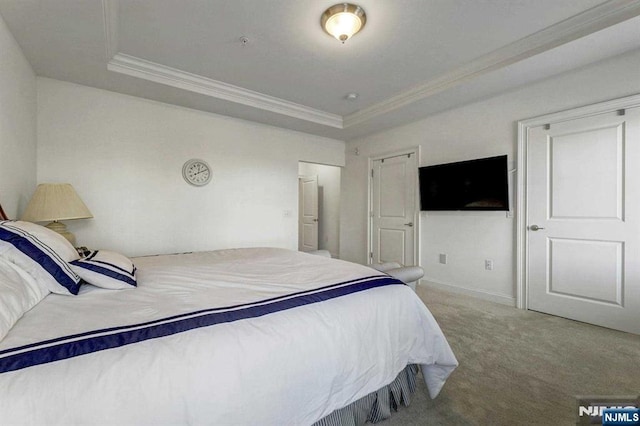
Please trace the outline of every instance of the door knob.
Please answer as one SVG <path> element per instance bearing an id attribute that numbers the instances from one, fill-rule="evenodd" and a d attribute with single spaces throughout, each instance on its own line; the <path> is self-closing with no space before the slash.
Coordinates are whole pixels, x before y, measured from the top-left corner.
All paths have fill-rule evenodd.
<path id="1" fill-rule="evenodd" d="M 533 224 L 535 225 L 532 225 L 528 228 L 532 231 L 536 231 L 546 229 L 542 227 L 538 227 L 540 226 Z"/>
<path id="2" fill-rule="evenodd" d="M 413 222 L 410 222 L 408 223 L 403 224 L 406 226 L 413 227 Z"/>
<path id="3" fill-rule="evenodd" d="M 316 218 L 313 219 L 314 222 L 318 222 L 318 219 Z"/>

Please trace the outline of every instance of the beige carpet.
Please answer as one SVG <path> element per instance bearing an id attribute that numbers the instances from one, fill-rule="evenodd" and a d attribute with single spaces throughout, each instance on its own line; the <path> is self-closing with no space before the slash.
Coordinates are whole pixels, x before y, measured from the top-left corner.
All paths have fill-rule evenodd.
<path id="1" fill-rule="evenodd" d="M 548 315 L 518 309 L 457 294 L 419 287 L 418 294 L 435 316 L 459 361 L 460 365 L 449 379 L 440 395 L 434 400 L 429 399 L 422 379 L 409 407 L 403 407 L 388 420 L 379 424 L 386 426 L 430 425 L 575 425 L 577 418 L 576 395 L 636 395 L 640 393 L 640 336 L 624 333 Z"/>

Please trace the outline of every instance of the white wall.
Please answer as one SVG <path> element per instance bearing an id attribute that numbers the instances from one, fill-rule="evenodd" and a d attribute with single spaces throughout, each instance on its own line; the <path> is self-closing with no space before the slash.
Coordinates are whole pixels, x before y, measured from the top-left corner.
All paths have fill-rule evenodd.
<path id="1" fill-rule="evenodd" d="M 130 255 L 177 252 L 248 246 L 272 246 L 297 249 L 297 192 L 298 160 L 340 165 L 344 163 L 344 142 L 183 108 L 45 78 L 38 78 L 38 182 L 69 182 L 74 186 L 94 215 L 94 219 L 67 222 L 70 230 L 76 234 L 79 243 L 90 247 L 118 250 Z M 184 182 L 181 173 L 183 163 L 190 158 L 203 158 L 213 168 L 213 180 L 205 187 L 193 187 Z"/>
<path id="2" fill-rule="evenodd" d="M 420 166 L 505 154 L 509 155 L 510 165 L 515 160 L 517 141 L 517 121 L 540 115 L 630 95 L 640 92 L 640 51 L 635 51 L 486 100 L 432 116 L 410 124 L 349 142 L 347 146 L 346 168 L 343 176 L 341 222 L 341 258 L 357 262 L 366 263 L 367 183 L 368 179 L 367 162 L 368 157 L 406 147 L 421 146 Z M 421 264 L 425 269 L 425 280 L 507 303 L 513 302 L 515 295 L 515 220 L 501 212 L 421 212 Z M 487 272 L 484 268 L 484 259 L 494 260 L 494 270 Z M 438 264 L 438 253 L 448 254 L 448 265 Z M 355 155 L 355 148 L 359 148 L 359 155 Z"/>
<path id="3" fill-rule="evenodd" d="M 340 203 L 341 179 L 341 168 L 333 166 L 300 162 L 299 167 L 299 176 L 318 176 L 319 220 L 319 234 L 318 238 L 319 242 L 318 248 L 328 250 L 335 259 L 339 257 Z"/>
<path id="4" fill-rule="evenodd" d="M 0 16 L 0 177 L 0 201 L 7 215 L 12 218 L 19 217 L 36 187 L 36 120 L 36 77 L 20 48 L 5 24 L 4 20 Z"/>

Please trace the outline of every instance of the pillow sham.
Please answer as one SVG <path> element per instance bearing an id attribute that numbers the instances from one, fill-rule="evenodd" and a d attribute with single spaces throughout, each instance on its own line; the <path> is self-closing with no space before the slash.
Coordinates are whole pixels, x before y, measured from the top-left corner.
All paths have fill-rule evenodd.
<path id="1" fill-rule="evenodd" d="M 80 287 L 80 279 L 73 271 L 67 263 L 80 257 L 72 245 L 63 237 L 57 233 L 45 227 L 33 223 L 20 221 L 0 221 L 0 257 L 12 262 L 28 273 L 39 282 L 45 284 L 49 291 L 59 294 L 77 294 Z"/>
<path id="2" fill-rule="evenodd" d="M 86 257 L 81 259 L 70 262 L 73 271 L 89 284 L 106 289 L 123 289 L 137 287 L 136 272 L 136 268 L 130 259 L 125 256 L 115 252 L 104 250 L 95 250 Z"/>
<path id="3" fill-rule="evenodd" d="M 22 316 L 42 300 L 49 294 L 49 290 L 44 286 L 39 284 L 34 278 L 14 264 L 4 259 L 0 258 L 0 342 L 4 338 L 9 331 Z"/>

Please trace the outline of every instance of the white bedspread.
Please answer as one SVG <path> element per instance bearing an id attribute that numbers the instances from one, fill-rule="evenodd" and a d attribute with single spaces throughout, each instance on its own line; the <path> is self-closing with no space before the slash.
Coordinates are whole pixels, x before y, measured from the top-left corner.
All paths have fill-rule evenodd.
<path id="1" fill-rule="evenodd" d="M 334 293 L 369 281 L 358 279 L 379 275 L 376 271 L 351 263 L 279 249 L 238 249 L 202 253 L 136 258 L 138 289 L 116 291 L 84 286 L 77 297 L 50 295 L 21 319 L 0 344 L 0 424 L 113 424 L 307 425 L 391 382 L 408 363 L 422 364 L 426 383 L 433 398 L 458 363 L 430 312 L 408 286 L 396 284 L 380 286 L 335 297 L 326 297 L 328 285 L 348 283 L 330 288 Z M 213 316 L 230 320 L 154 338 L 151 333 Z M 76 347 L 94 347 L 114 341 L 126 344 L 75 356 Z M 277 312 L 263 313 L 276 303 L 250 304 L 276 297 Z M 298 306 L 277 310 L 294 301 L 305 299 Z M 318 288 L 322 290 L 283 298 L 287 295 Z M 248 318 L 233 320 L 235 315 L 246 310 Z M 53 348 L 58 352 L 50 363 L 48 352 Z M 210 309 L 246 304 L 222 311 Z M 137 334 L 148 338 L 134 343 Z M 181 321 L 166 319 L 177 315 Z"/>

